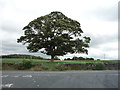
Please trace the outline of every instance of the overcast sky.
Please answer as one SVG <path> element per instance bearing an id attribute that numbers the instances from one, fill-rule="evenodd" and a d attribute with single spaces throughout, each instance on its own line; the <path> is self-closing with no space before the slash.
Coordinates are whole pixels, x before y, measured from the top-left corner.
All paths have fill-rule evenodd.
<path id="1" fill-rule="evenodd" d="M 114 60 L 118 59 L 118 1 L 120 0 L 0 0 L 0 31 L 0 35 L 1 45 L 2 45 L 0 50 L 2 50 L 0 54 L 2 55 L 9 54 L 30 54 L 48 58 L 51 56 L 44 55 L 39 52 L 35 53 L 29 53 L 25 46 L 20 43 L 17 43 L 17 38 L 24 34 L 23 33 L 22 28 L 28 24 L 31 21 L 37 18 L 38 17 L 48 14 L 53 11 L 59 11 L 61 12 L 70 18 L 71 18 L 80 22 L 81 26 L 81 27 L 84 32 L 83 36 L 85 35 L 91 37 L 91 40 L 90 47 L 88 50 L 89 55 L 81 54 L 70 54 L 63 56 L 65 57 L 60 57 L 61 59 L 68 58 L 72 58 L 73 56 L 77 56 L 92 57 L 96 59 L 104 59 L 104 54 L 106 59 Z"/>

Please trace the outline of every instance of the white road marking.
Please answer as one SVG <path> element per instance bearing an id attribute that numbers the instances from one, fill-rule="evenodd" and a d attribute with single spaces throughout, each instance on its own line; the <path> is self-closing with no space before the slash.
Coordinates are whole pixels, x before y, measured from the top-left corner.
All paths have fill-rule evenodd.
<path id="1" fill-rule="evenodd" d="M 14 77 L 20 77 L 18 76 L 11 76 Z"/>
<path id="2" fill-rule="evenodd" d="M 0 77 L 8 77 L 8 75 L 3 75 Z"/>
<path id="3" fill-rule="evenodd" d="M 32 75 L 26 75 L 21 77 L 30 77 L 31 79 Z"/>
<path id="4" fill-rule="evenodd" d="M 0 85 L 1 86 L 4 88 L 8 87 L 9 88 L 14 84 L 5 84 L 3 85 L 4 84 Z"/>
<path id="5" fill-rule="evenodd" d="M 39 87 L 39 85 L 36 86 Z"/>
<path id="6" fill-rule="evenodd" d="M 37 81 L 32 81 L 35 82 Z"/>

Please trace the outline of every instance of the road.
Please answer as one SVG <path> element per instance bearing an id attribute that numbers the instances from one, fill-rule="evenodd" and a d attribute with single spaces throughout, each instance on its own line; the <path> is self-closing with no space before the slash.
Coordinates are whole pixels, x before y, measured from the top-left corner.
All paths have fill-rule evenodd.
<path id="1" fill-rule="evenodd" d="M 2 82 L 1 86 L 4 88 L 118 88 L 118 71 L 110 70 L 107 70 L 103 71 L 63 71 L 59 72 L 57 71 L 53 72 L 37 71 L 3 71 L 1 76 L 0 77 L 2 77 Z"/>

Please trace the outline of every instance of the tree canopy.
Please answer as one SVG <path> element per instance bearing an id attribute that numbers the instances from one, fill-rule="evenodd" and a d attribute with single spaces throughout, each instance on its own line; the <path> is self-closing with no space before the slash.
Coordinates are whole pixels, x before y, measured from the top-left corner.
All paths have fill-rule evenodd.
<path id="1" fill-rule="evenodd" d="M 63 60 L 78 60 L 76 61 L 81 60 L 94 60 L 94 58 L 90 58 L 78 57 L 74 56 L 74 57 L 70 59 L 71 58 L 67 58 Z"/>
<path id="2" fill-rule="evenodd" d="M 23 28 L 24 32 L 24 36 L 21 36 L 17 41 L 18 43 L 22 42 L 23 44 L 27 44 L 27 49 L 31 52 L 36 52 L 40 51 L 42 53 L 49 55 L 51 55 L 51 60 L 53 60 L 55 56 L 62 56 L 67 54 L 68 53 L 84 53 L 88 54 L 88 50 L 86 48 L 90 47 L 89 46 L 90 41 L 90 37 L 81 37 L 81 33 L 83 33 L 79 22 L 70 18 L 69 18 L 62 13 L 57 11 L 53 12 L 51 12 L 51 13 L 44 16 L 39 17 L 30 22 L 28 25 Z"/>

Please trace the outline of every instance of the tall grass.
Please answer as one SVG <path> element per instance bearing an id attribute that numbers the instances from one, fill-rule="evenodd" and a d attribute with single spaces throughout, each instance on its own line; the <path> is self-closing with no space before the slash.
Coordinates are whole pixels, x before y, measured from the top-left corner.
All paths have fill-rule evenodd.
<path id="1" fill-rule="evenodd" d="M 118 62 L 117 64 L 118 60 L 102 60 L 98 61 L 94 60 L 95 61 L 86 60 L 88 61 L 83 60 L 79 61 L 60 61 L 56 60 L 52 63 L 48 60 L 31 59 L 2 59 L 2 66 L 3 70 L 11 70 L 26 69 L 32 70 L 43 71 L 41 70 L 45 71 L 43 70 L 48 71 L 55 71 L 70 70 L 105 70 L 105 69 L 109 70 L 113 69 L 112 70 L 116 69 L 114 70 L 118 69 L 118 66 L 120 63 L 118 64 Z M 31 62 L 24 62 L 25 60 L 29 61 Z M 118 61 L 120 62 L 120 60 Z"/>

